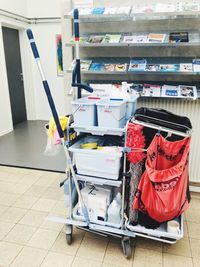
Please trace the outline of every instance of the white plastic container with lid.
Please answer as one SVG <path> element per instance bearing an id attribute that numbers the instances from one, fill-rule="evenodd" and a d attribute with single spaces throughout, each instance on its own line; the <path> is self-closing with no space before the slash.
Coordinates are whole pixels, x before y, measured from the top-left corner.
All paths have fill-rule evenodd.
<path id="1" fill-rule="evenodd" d="M 101 150 L 87 149 L 82 149 L 80 145 L 84 143 L 84 139 L 80 139 L 80 140 L 76 142 L 76 143 L 69 147 L 69 151 L 73 152 L 74 153 L 74 157 L 77 170 L 77 173 L 81 175 L 86 175 L 96 177 L 101 177 L 105 179 L 107 179 L 118 180 L 121 163 L 122 152 L 120 150 L 119 152 L 113 151 L 113 152 Z"/>
<path id="2" fill-rule="evenodd" d="M 74 124 L 80 126 L 96 126 L 98 125 L 97 118 L 97 110 L 96 103 L 102 98 L 98 97 L 84 97 L 86 98 L 81 98 L 73 101 L 71 102 L 72 104 L 74 120 Z"/>
<path id="3" fill-rule="evenodd" d="M 97 102 L 98 125 L 99 127 L 108 128 L 122 128 L 125 126 L 126 106 L 126 100 L 117 98 L 106 98 L 108 99 L 104 99 Z"/>

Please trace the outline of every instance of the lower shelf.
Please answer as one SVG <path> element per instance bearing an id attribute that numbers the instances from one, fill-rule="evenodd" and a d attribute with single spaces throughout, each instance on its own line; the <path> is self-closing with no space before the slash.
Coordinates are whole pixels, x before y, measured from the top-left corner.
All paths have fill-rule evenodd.
<path id="1" fill-rule="evenodd" d="M 167 223 L 163 223 L 159 228 L 152 230 L 154 229 L 148 229 L 143 226 L 139 225 L 133 226 L 132 225 L 128 223 L 127 227 L 128 229 L 129 230 L 134 232 L 137 237 L 137 235 L 139 236 L 142 234 L 147 234 L 145 235 L 161 238 L 161 237 L 178 240 L 182 238 L 183 236 L 183 217 L 181 214 L 181 216 L 175 219 L 179 224 L 180 226 L 180 234 L 174 234 L 167 232 Z"/>
<path id="2" fill-rule="evenodd" d="M 114 228 L 121 228 L 123 223 L 122 219 L 119 224 L 110 223 L 105 221 L 95 220 L 91 220 L 90 222 L 94 224 L 97 224 L 102 226 L 106 226 Z M 82 215 L 78 215 L 77 212 L 77 205 L 76 205 L 73 210 L 73 219 L 79 221 L 84 221 L 84 217 Z"/>

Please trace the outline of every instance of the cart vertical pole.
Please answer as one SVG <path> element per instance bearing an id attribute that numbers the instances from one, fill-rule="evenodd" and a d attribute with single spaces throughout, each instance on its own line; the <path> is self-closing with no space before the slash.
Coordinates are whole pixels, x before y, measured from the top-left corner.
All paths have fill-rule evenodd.
<path id="1" fill-rule="evenodd" d="M 77 81 L 75 81 L 79 84 L 81 84 L 81 69 L 80 56 L 79 43 L 80 39 L 79 32 L 79 13 L 78 9 L 74 9 L 74 23 L 75 39 L 76 56 L 76 77 Z M 81 89 L 78 85 L 77 98 L 81 98 Z"/>

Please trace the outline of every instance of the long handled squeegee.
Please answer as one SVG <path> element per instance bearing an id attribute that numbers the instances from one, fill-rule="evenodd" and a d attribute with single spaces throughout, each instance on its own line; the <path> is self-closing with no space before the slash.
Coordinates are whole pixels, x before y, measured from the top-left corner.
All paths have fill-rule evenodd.
<path id="1" fill-rule="evenodd" d="M 67 148 L 65 145 L 64 136 L 60 123 L 59 119 L 54 102 L 51 93 L 48 82 L 47 81 L 44 74 L 40 60 L 40 58 L 36 44 L 33 35 L 32 31 L 29 29 L 27 31 L 27 35 L 29 39 L 33 54 L 37 64 L 42 81 L 45 92 L 51 109 L 53 117 L 57 127 L 58 132 L 65 150 L 67 159 L 67 164 L 68 162 L 71 172 L 72 176 L 74 180 L 76 188 L 79 198 L 81 206 L 82 211 L 86 222 L 89 224 L 89 218 L 87 209 L 83 201 L 82 195 L 80 191 L 80 190 L 76 176 L 71 159 Z"/>

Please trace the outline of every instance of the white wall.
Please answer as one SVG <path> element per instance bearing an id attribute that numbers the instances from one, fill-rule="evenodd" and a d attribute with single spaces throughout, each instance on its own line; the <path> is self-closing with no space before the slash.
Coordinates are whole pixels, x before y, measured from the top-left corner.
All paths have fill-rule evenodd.
<path id="1" fill-rule="evenodd" d="M 43 17 L 60 17 L 61 13 L 61 4 L 62 0 L 27 0 L 27 16 L 30 17 L 36 17 L 34 18 Z"/>
<path id="2" fill-rule="evenodd" d="M 0 9 L 2 9 L 13 13 L 16 14 L 23 16 L 26 16 L 27 14 L 27 0 L 0 0 Z"/>

